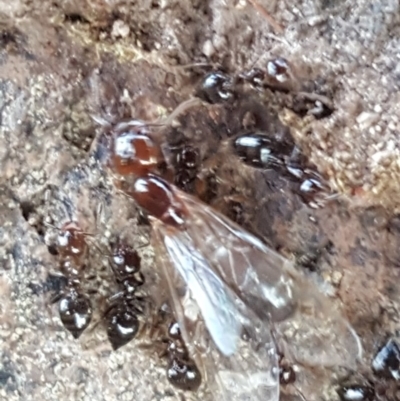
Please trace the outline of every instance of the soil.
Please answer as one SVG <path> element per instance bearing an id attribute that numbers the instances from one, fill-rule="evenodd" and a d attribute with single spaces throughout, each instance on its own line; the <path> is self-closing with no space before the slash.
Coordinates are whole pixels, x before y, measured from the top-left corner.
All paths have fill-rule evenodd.
<path id="1" fill-rule="evenodd" d="M 396 337 L 400 329 L 400 291 L 397 284 L 400 274 L 400 194 L 399 9 L 396 1 L 305 0 L 294 3 L 287 1 L 159 0 L 80 0 L 56 1 L 0 0 L 0 397 L 12 401 L 29 399 L 54 400 L 211 400 L 211 394 L 179 392 L 168 383 L 165 374 L 166 363 L 157 353 L 142 349 L 135 341 L 112 353 L 98 315 L 95 319 L 99 324 L 76 341 L 67 333 L 50 301 L 53 293 L 61 290 L 63 281 L 50 273 L 57 273 L 57 257 L 51 250 L 59 226 L 71 219 L 81 222 L 85 231 L 94 235 L 89 271 L 85 272 L 88 287 L 98 288 L 97 303 L 115 290 L 102 249 L 107 249 L 110 239 L 122 234 L 136 245 L 148 244 L 151 229 L 143 223 L 136 205 L 117 191 L 104 164 L 105 155 L 101 137 L 106 129 L 100 120 L 113 124 L 123 120 L 164 121 L 175 108 L 198 93 L 199 83 L 208 71 L 218 69 L 233 77 L 253 67 L 266 68 L 268 59 L 286 58 L 299 89 L 323 96 L 333 104 L 332 114 L 319 118 L 295 112 L 296 91 L 243 86 L 234 102 L 202 103 L 186 109 L 163 130 L 163 145 L 171 165 L 174 148 L 189 144 L 199 152 L 199 173 L 214 182 L 201 197 L 291 260 L 339 306 L 362 340 L 365 355 L 356 372 L 330 376 L 307 390 L 307 400 L 338 400 L 337 389 L 348 383 L 375 387 L 376 400 L 400 400 L 397 383 L 393 376 L 382 378 L 373 373 L 370 362 L 389 338 Z M 245 164 L 235 153 L 231 141 L 249 127 L 274 135 L 290 135 L 310 167 L 325 178 L 331 196 L 315 209 L 300 196 L 297 183 L 273 169 L 257 168 Z M 151 246 L 140 250 L 149 293 L 155 293 L 159 284 Z M 257 4 L 264 6 L 276 23 L 270 23 Z"/>

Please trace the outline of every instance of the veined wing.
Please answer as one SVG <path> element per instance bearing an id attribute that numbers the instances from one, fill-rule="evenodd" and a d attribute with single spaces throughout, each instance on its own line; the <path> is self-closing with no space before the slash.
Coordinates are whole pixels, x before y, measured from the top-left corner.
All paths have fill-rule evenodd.
<path id="1" fill-rule="evenodd" d="M 190 354 L 195 360 L 216 395 L 215 399 L 226 401 L 265 401 L 278 401 L 279 395 L 278 360 L 273 339 L 267 324 L 254 314 L 229 288 L 210 267 L 208 260 L 194 247 L 190 236 L 184 231 L 165 226 L 160 222 L 154 221 L 152 238 L 155 246 L 158 265 L 162 267 L 164 275 L 168 283 L 174 311 L 181 329 L 182 335 Z"/>
<path id="2" fill-rule="evenodd" d="M 219 213 L 186 193 L 175 189 L 179 197 L 184 203 L 188 211 L 186 230 L 192 241 L 192 245 L 201 255 L 206 255 L 212 269 L 224 281 L 226 285 L 234 290 L 245 304 L 249 305 L 261 318 L 271 318 L 277 330 L 286 342 L 292 357 L 299 363 L 317 366 L 354 366 L 362 351 L 359 339 L 349 324 L 335 308 L 330 300 L 319 291 L 315 284 L 296 271 L 290 262 L 266 246 L 259 240 Z"/>

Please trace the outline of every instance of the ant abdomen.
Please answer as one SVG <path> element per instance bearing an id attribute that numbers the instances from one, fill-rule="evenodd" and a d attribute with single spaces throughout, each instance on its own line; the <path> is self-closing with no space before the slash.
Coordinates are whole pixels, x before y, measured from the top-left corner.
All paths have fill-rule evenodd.
<path id="1" fill-rule="evenodd" d="M 59 300 L 58 310 L 59 309 L 60 318 L 65 328 L 72 334 L 75 339 L 79 338 L 83 332 L 89 325 L 92 319 L 93 312 L 90 299 L 75 286 L 71 286 L 69 290 L 64 292 L 64 293 Z"/>
<path id="2" fill-rule="evenodd" d="M 114 351 L 130 342 L 137 335 L 139 328 L 139 322 L 136 311 L 125 302 L 115 305 L 108 311 L 105 317 L 108 338 Z"/>

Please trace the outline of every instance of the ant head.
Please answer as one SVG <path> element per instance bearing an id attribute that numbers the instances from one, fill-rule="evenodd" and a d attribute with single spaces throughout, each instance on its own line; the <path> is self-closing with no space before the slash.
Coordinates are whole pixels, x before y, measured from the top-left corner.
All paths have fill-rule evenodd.
<path id="1" fill-rule="evenodd" d="M 134 120 L 126 123 L 121 123 L 114 129 L 110 132 L 108 165 L 114 173 L 124 176 L 133 175 L 138 176 L 142 176 L 154 170 L 163 158 L 162 153 L 157 143 L 151 138 L 148 124 Z"/>

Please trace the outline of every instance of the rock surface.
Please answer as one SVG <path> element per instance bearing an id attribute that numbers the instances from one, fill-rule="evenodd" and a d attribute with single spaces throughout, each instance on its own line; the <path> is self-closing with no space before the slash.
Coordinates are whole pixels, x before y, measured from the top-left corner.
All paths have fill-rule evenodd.
<path id="1" fill-rule="evenodd" d="M 166 147 L 176 145 L 181 137 L 199 150 L 204 171 L 213 171 L 219 180 L 212 204 L 290 258 L 336 300 L 361 338 L 365 351 L 360 369 L 347 379 L 360 386 L 372 382 L 380 400 L 398 400 L 394 378 L 379 379 L 371 370 L 372 357 L 399 328 L 400 206 L 399 15 L 397 1 L 304 0 L 296 2 L 259 0 L 283 29 L 274 28 L 251 1 L 117 0 L 46 1 L 0 0 L 0 398 L 10 401 L 34 400 L 206 400 L 208 395 L 177 392 L 165 379 L 165 362 L 154 353 L 141 349 L 135 341 L 112 353 L 100 323 L 76 342 L 64 329 L 50 301 L 52 293 L 59 291 L 63 283 L 48 274 L 57 271 L 57 260 L 49 247 L 63 221 L 77 219 L 88 233 L 94 233 L 87 283 L 98 289 L 97 303 L 115 290 L 107 268 L 107 259 L 97 250 L 121 232 L 136 245 L 148 243 L 149 227 L 138 223 L 138 213 L 134 203 L 117 192 L 101 162 L 105 158 L 99 143 L 103 129 L 94 118 L 114 122 L 135 117 L 148 121 L 166 118 L 177 106 L 192 96 L 199 80 L 210 68 L 200 63 L 221 67 L 233 77 L 254 65 L 264 69 L 267 60 L 280 56 L 288 60 L 299 83 L 333 102 L 333 114 L 322 119 L 308 118 L 287 111 L 291 95 L 275 91 L 251 92 L 232 109 L 225 105 L 200 105 L 184 111 L 166 132 Z M 272 170 L 254 169 L 243 164 L 233 153 L 229 141 L 243 126 L 248 112 L 267 127 L 288 124 L 296 144 L 340 196 L 318 209 L 310 208 L 293 188 L 293 184 Z M 141 250 L 150 293 L 158 284 L 150 246 Z M 324 388 L 316 386 L 306 400 L 337 400 L 335 377 Z M 182 68 L 199 62 L 194 68 Z"/>

